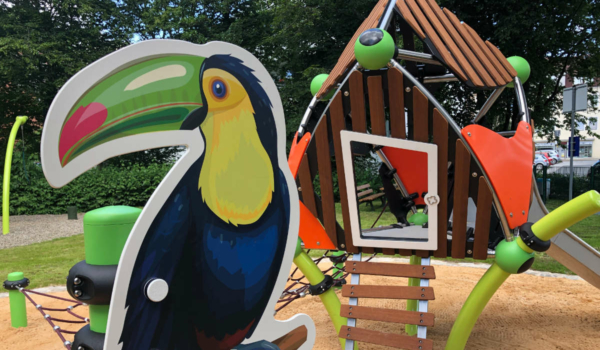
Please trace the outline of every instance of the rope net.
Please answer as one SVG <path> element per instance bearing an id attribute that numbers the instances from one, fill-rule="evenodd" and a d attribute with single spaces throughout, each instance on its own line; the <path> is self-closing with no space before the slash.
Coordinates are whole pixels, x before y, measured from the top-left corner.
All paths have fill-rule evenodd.
<path id="1" fill-rule="evenodd" d="M 296 266 L 288 278 L 286 287 L 277 303 L 275 312 L 278 312 L 293 302 L 310 294 L 309 292 L 310 284 L 304 275 L 300 271 Z M 322 271 L 323 275 L 330 274 L 334 281 L 333 288 L 339 288 L 346 283 L 346 278 L 350 273 L 345 271 L 345 264 L 350 254 L 346 252 L 338 251 L 333 251 L 327 250 L 320 256 L 312 259 L 317 266 L 325 260 L 329 260 L 332 264 L 332 266 Z M 365 260 L 366 263 L 375 257 L 376 253 Z M 311 250 L 307 250 L 306 253 L 309 254 Z"/>
<path id="2" fill-rule="evenodd" d="M 89 323 L 89 319 L 76 314 L 73 310 L 81 306 L 87 305 L 75 300 L 55 296 L 23 288 L 19 288 L 19 290 L 35 307 L 42 315 L 58 336 L 66 349 L 71 350 L 71 342 L 65 338 L 65 334 L 74 335 L 78 330 L 70 330 L 62 329 L 58 324 L 62 323 L 69 324 L 84 324 Z M 30 294 L 67 302 L 72 304 L 64 308 L 48 308 L 44 307 L 40 304 L 35 302 L 33 298 Z M 74 319 L 58 318 L 50 315 L 48 312 L 66 313 Z"/>
<path id="3" fill-rule="evenodd" d="M 65 338 L 65 335 L 73 336 L 81 327 L 76 330 L 71 330 L 63 329 L 57 324 L 78 324 L 83 325 L 89 323 L 89 319 L 79 315 L 74 312 L 76 308 L 88 305 L 73 299 L 64 298 L 24 288 L 18 289 L 40 313 L 58 336 L 66 349 L 72 350 L 71 342 Z M 309 290 L 310 284 L 306 278 L 296 266 L 288 278 L 286 287 L 277 303 L 275 312 L 278 312 L 293 302 L 310 294 Z M 332 266 L 322 271 L 323 275 L 330 274 L 334 281 L 333 288 L 340 287 L 346 283 L 346 278 L 350 273 L 345 271 L 345 263 L 349 256 L 346 252 L 331 251 L 327 250 L 322 255 L 312 259 L 317 266 L 322 262 L 329 260 L 332 264 Z M 72 304 L 64 308 L 47 308 L 36 302 L 31 295 L 34 295 L 66 302 Z M 58 313 L 65 313 L 72 318 L 54 317 L 47 312 Z M 377 254 L 374 254 L 364 261 L 369 261 Z M 305 252 L 310 253 L 310 249 Z"/>

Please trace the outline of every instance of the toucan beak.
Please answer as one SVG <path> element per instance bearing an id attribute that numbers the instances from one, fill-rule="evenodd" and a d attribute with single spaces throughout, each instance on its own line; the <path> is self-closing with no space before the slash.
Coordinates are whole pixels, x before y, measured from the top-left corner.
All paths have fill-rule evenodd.
<path id="1" fill-rule="evenodd" d="M 177 54 L 165 56 L 136 58 L 131 49 L 137 44 L 115 53 L 89 66 L 74 77 L 63 87 L 53 102 L 46 119 L 42 141 L 42 161 L 46 176 L 53 186 L 61 186 L 100 162 L 119 155 L 154 148 L 186 144 L 188 136 L 199 124 L 194 124 L 206 115 L 199 79 L 201 66 L 205 57 Z M 61 169 L 70 169 L 62 178 L 51 181 L 48 170 L 56 174 Z M 131 55 L 121 53 L 128 50 Z M 132 55 L 131 60 L 123 59 Z"/>

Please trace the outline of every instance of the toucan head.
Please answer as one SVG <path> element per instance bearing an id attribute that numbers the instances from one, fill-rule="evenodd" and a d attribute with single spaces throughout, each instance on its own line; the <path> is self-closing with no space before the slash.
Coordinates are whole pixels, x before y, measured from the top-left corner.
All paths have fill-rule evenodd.
<path id="1" fill-rule="evenodd" d="M 260 63 L 247 52 L 229 44 L 218 42 L 200 45 L 171 40 L 152 40 L 129 46 L 103 58 L 84 69 L 66 83 L 57 95 L 48 113 L 43 130 L 41 152 L 44 171 L 50 184 L 56 187 L 62 186 L 89 169 L 107 159 L 123 154 L 155 148 L 179 145 L 185 145 L 192 150 L 192 144 L 197 145 L 194 151 L 200 154 L 204 151 L 204 141 L 199 132 L 207 117 L 216 116 L 223 111 L 238 108 L 253 109 L 267 107 L 273 120 L 270 102 L 260 82 L 253 74 L 252 64 Z M 252 94 L 264 95 L 251 104 Z"/>

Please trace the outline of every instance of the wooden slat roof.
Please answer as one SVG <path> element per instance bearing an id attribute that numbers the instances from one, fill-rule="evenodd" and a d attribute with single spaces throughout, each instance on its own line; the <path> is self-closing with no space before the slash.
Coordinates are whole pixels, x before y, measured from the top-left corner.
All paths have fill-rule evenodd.
<path id="1" fill-rule="evenodd" d="M 354 53 L 354 45 L 359 36 L 366 30 L 376 28 L 385 9 L 390 0 L 380 0 L 376 5 L 367 18 L 363 22 L 350 41 L 345 48 L 337 63 L 330 73 L 317 95 L 319 99 L 332 89 L 341 79 L 344 74 L 353 64 L 356 60 Z"/>
<path id="2" fill-rule="evenodd" d="M 380 0 L 367 18 L 362 24 L 349 42 L 333 70 L 317 95 L 319 99 L 334 88 L 336 84 L 340 82 L 347 71 L 356 61 L 354 54 L 354 43 L 364 31 L 377 27 L 380 19 L 389 2 L 395 1 L 398 12 L 411 27 L 417 36 L 427 44 L 434 56 L 448 68 L 459 80 L 475 88 L 490 89 L 505 85 L 514 79 L 516 72 L 497 47 L 488 41 L 484 41 L 470 26 L 459 20 L 449 9 L 441 9 L 435 0 Z"/>

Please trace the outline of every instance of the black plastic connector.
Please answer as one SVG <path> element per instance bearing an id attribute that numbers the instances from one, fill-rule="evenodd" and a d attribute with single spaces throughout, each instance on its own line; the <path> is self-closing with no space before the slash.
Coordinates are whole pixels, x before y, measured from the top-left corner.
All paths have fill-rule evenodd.
<path id="1" fill-rule="evenodd" d="M 537 252 L 544 252 L 548 250 L 551 245 L 551 241 L 544 241 L 538 238 L 533 232 L 531 228 L 533 224 L 528 222 L 519 227 L 519 235 L 523 241 L 528 247 Z"/>
<path id="2" fill-rule="evenodd" d="M 335 256 L 331 255 L 329 256 L 329 260 L 335 265 L 342 263 L 344 263 L 347 261 L 348 255 L 346 254 L 342 254 L 344 255 Z"/>
<path id="3" fill-rule="evenodd" d="M 77 300 L 84 302 L 91 305 L 109 305 L 116 275 L 117 265 L 108 265 L 104 266 L 87 264 L 86 261 L 82 261 L 71 267 L 67 280 L 67 290 L 71 296 Z"/>
<path id="4" fill-rule="evenodd" d="M 90 325 L 88 324 L 80 329 L 75 335 L 74 340 L 71 347 L 72 349 L 93 350 L 103 350 L 105 338 L 105 334 L 95 332 L 90 329 Z"/>
<path id="5" fill-rule="evenodd" d="M 30 280 L 27 278 L 26 278 L 16 281 L 9 281 L 7 280 L 3 282 L 3 287 L 7 290 L 18 290 L 21 288 L 25 288 L 30 285 Z"/>
<path id="6" fill-rule="evenodd" d="M 319 295 L 324 293 L 328 290 L 333 287 L 334 283 L 334 279 L 329 275 L 325 275 L 325 277 L 323 281 L 316 285 L 312 285 L 309 287 L 309 291 L 311 295 Z"/>

